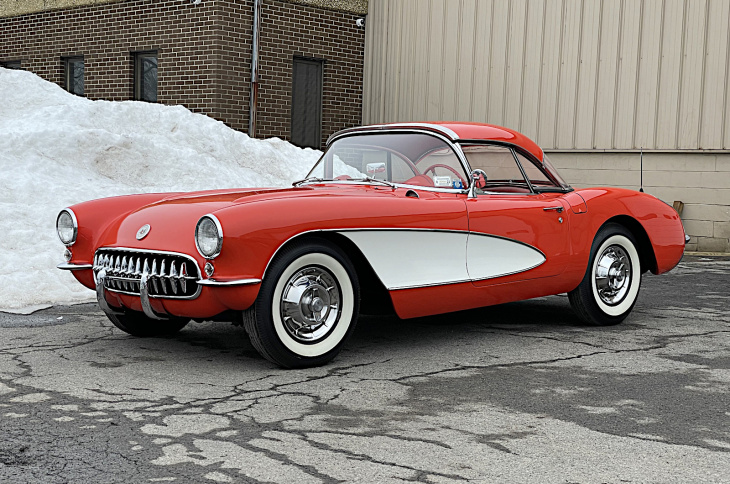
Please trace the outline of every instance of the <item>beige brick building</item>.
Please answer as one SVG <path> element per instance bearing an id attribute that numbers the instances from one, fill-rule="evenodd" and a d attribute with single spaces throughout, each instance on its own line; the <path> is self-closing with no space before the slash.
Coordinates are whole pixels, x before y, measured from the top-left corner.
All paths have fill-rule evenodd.
<path id="1" fill-rule="evenodd" d="M 367 22 L 363 122 L 372 123 L 417 120 L 463 120 L 492 123 L 520 130 L 537 141 L 573 186 L 619 186 L 638 189 L 640 181 L 640 154 L 643 150 L 644 190 L 669 203 L 684 202 L 682 218 L 691 237 L 688 250 L 730 252 L 730 21 L 730 0 L 370 0 Z"/>

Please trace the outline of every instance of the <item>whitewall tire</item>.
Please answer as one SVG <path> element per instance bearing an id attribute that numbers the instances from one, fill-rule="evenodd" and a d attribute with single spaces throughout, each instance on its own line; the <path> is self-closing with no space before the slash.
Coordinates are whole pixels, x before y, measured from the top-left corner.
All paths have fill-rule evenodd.
<path id="1" fill-rule="evenodd" d="M 346 254 L 336 247 L 323 240 L 316 239 L 288 247 L 278 254 L 267 271 L 254 307 L 244 313 L 244 324 L 254 346 L 266 359 L 287 368 L 315 366 L 328 362 L 336 356 L 355 327 L 359 306 L 359 287 L 356 273 Z"/>
<path id="2" fill-rule="evenodd" d="M 624 320 L 632 310 L 638 298 L 642 269 L 636 241 L 633 235 L 622 225 L 610 223 L 603 226 L 598 232 L 592 244 L 589 262 L 585 275 L 579 286 L 569 293 L 569 300 L 576 314 L 585 322 L 597 325 L 614 325 Z"/>

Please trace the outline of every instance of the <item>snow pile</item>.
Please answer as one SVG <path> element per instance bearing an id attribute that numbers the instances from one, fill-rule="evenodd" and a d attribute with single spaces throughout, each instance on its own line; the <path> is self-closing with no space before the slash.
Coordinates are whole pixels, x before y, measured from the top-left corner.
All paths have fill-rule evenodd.
<path id="1" fill-rule="evenodd" d="M 258 186 L 289 186 L 293 181 L 304 177 L 320 155 L 319 151 L 298 148 L 280 139 L 256 140 L 206 116 L 192 113 L 182 106 L 167 106 L 130 101 L 124 102 L 92 101 L 69 94 L 58 86 L 28 72 L 0 69 L 0 311 L 26 312 L 53 304 L 93 300 L 93 293 L 76 282 L 72 275 L 55 267 L 62 261 L 63 247 L 55 234 L 55 219 L 61 208 L 90 199 L 133 193 L 179 191 Z"/>

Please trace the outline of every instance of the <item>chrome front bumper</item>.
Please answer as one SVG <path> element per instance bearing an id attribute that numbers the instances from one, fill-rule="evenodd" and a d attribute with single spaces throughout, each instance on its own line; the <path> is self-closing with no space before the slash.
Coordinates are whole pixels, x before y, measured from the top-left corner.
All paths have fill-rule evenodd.
<path id="1" fill-rule="evenodd" d="M 121 308 L 114 308 L 109 305 L 106 299 L 105 293 L 106 273 L 106 269 L 102 268 L 96 275 L 96 290 L 97 300 L 102 310 L 107 314 L 122 314 Z M 148 289 L 148 274 L 143 273 L 140 279 L 140 299 L 142 308 L 145 315 L 151 319 L 160 320 L 168 319 L 167 317 L 158 315 L 151 306 Z"/>

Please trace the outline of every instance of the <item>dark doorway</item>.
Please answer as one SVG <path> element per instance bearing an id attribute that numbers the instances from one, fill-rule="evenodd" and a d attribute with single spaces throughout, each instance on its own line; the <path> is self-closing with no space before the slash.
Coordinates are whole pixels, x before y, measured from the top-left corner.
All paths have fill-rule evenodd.
<path id="1" fill-rule="evenodd" d="M 323 72 L 323 61 L 313 59 L 295 58 L 293 64 L 291 122 L 291 143 L 301 147 L 309 147 L 319 149 L 321 144 L 322 94 Z"/>

